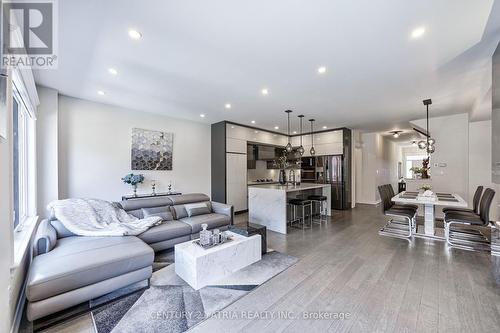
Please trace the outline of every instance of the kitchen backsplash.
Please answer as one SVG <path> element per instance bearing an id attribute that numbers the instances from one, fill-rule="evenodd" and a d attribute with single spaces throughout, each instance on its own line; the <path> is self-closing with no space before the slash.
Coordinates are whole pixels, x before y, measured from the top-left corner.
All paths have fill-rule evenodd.
<path id="1" fill-rule="evenodd" d="M 257 160 L 256 163 L 256 168 L 254 169 L 248 169 L 247 172 L 247 180 L 250 181 L 254 181 L 258 179 L 272 179 L 276 181 L 277 181 L 279 173 L 277 172 L 280 170 L 271 169 L 267 169 L 267 165 L 266 161 L 262 160 Z"/>

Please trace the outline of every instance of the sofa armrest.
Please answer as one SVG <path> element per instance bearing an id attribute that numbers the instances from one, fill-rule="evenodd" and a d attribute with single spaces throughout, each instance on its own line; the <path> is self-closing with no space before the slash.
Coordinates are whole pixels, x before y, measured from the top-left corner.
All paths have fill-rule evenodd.
<path id="1" fill-rule="evenodd" d="M 33 240 L 33 256 L 37 256 L 46 253 L 50 251 L 55 247 L 57 240 L 57 234 L 55 228 L 51 225 L 49 220 L 45 219 L 39 224 L 37 231 Z"/>
<path id="2" fill-rule="evenodd" d="M 234 219 L 234 209 L 232 205 L 225 204 L 217 202 L 211 201 L 213 212 L 219 214 L 225 215 L 230 217 L 231 221 L 230 224 L 233 225 Z"/>

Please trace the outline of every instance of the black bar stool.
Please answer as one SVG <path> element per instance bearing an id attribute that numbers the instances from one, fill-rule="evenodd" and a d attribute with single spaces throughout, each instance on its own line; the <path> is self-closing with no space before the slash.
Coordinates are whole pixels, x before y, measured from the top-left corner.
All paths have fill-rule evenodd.
<path id="1" fill-rule="evenodd" d="M 314 213 L 315 212 L 314 208 L 315 204 L 320 206 L 319 207 L 319 221 L 318 219 L 314 220 L 315 219 L 311 220 L 316 223 L 320 224 L 323 222 L 327 223 L 327 213 L 325 205 L 326 205 L 327 201 L 327 197 L 322 195 L 309 195 L 308 198 L 312 203 L 312 209 Z M 317 215 L 313 213 L 313 217 L 315 215 Z"/>
<path id="2" fill-rule="evenodd" d="M 289 224 L 293 227 L 293 223 L 298 221 L 301 225 L 303 230 L 311 228 L 312 224 L 312 205 L 311 200 L 297 199 L 289 199 L 289 204 L 292 208 L 292 217 Z M 306 225 L 306 211 L 307 207 L 309 210 L 309 223 L 310 224 Z M 299 218 L 297 215 L 297 208 L 300 208 L 302 214 Z"/>

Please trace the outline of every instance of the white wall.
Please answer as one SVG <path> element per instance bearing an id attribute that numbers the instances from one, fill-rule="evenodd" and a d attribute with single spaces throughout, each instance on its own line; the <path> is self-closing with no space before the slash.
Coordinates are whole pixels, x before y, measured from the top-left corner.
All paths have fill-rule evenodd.
<path id="1" fill-rule="evenodd" d="M 398 157 L 396 144 L 378 133 L 362 133 L 360 138 L 362 147 L 355 161 L 356 165 L 355 167 L 357 176 L 356 183 L 356 203 L 377 204 L 380 200 L 380 196 L 378 192 L 378 185 L 391 183 L 394 188 L 397 184 L 397 167 Z"/>
<path id="2" fill-rule="evenodd" d="M 493 184 L 491 180 L 492 142 L 491 138 L 492 130 L 492 124 L 491 119 L 487 121 L 473 122 L 469 124 L 469 190 L 468 201 L 472 206 L 472 199 L 476 188 L 480 185 L 495 189 L 495 184 Z M 500 193 L 497 193 L 491 208 L 491 212 L 490 219 L 498 219 L 497 215 L 498 209 L 498 197 Z"/>
<path id="3" fill-rule="evenodd" d="M 464 198 L 468 198 L 468 193 L 469 184 L 468 180 L 469 158 L 469 117 L 467 113 L 456 115 L 432 118 L 430 120 L 430 129 L 431 135 L 436 141 L 436 151 L 431 156 L 430 166 L 431 166 L 431 183 L 434 190 L 446 192 L 456 193 Z M 411 123 L 425 129 L 425 119 L 421 119 Z M 446 167 L 439 167 L 438 164 L 446 163 Z"/>
<path id="4" fill-rule="evenodd" d="M 211 133 L 209 125 L 176 119 L 154 114 L 125 109 L 59 95 L 59 198 L 78 197 L 91 197 L 114 201 L 120 200 L 122 195 L 132 193 L 130 185 L 123 184 L 120 178 L 131 171 L 131 131 L 133 127 L 174 133 L 173 171 L 134 171 L 132 172 L 144 174 L 146 181 L 138 187 L 138 193 L 151 193 L 150 179 L 155 179 L 157 183 L 157 192 L 165 191 L 170 180 L 175 189 L 184 193 L 199 192 L 210 194 L 210 143 Z"/>
<path id="5" fill-rule="evenodd" d="M 47 215 L 46 207 L 48 203 L 59 198 L 58 186 L 58 93 L 56 90 L 40 86 L 37 87 L 40 104 L 37 110 L 38 111 L 36 124 L 37 129 L 37 205 L 38 215 L 43 218 Z"/>

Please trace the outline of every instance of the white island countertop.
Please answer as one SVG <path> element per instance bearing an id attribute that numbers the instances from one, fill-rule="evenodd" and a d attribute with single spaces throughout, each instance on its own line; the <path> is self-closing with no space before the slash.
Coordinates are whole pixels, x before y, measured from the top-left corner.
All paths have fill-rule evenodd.
<path id="1" fill-rule="evenodd" d="M 288 222 L 291 218 L 288 203 L 289 199 L 297 198 L 299 194 L 307 195 L 308 194 L 319 194 L 324 196 L 328 199 L 324 207 L 326 215 L 331 216 L 331 184 L 302 183 L 299 185 L 285 185 L 273 184 L 248 186 L 248 197 L 249 221 L 258 224 L 266 226 L 268 230 L 274 231 L 279 233 L 286 234 Z"/>
<path id="2" fill-rule="evenodd" d="M 332 185 L 328 184 L 327 184 L 305 183 L 301 183 L 300 185 L 286 185 L 274 184 L 258 185 L 248 186 L 251 187 L 257 187 L 261 189 L 281 190 L 287 192 L 301 191 L 304 190 L 314 189 L 326 187 L 330 187 Z"/>

